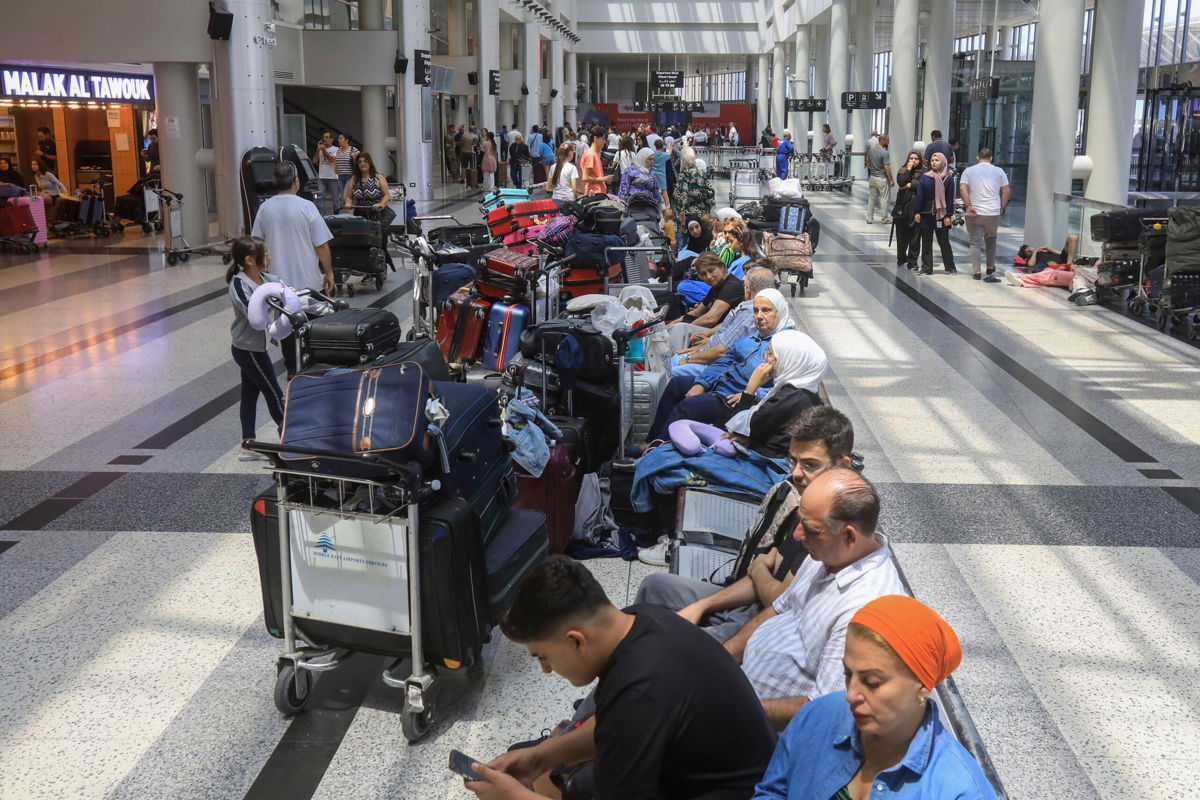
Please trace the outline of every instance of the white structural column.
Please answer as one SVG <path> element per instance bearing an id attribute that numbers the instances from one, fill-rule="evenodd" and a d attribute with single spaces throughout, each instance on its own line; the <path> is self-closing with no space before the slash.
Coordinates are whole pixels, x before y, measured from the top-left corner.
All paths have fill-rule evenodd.
<path id="1" fill-rule="evenodd" d="M 874 45 L 874 19 L 876 11 L 876 0 L 856 0 L 854 24 L 855 49 L 853 67 L 853 76 L 851 89 L 857 91 L 868 91 L 872 89 L 872 80 Z M 872 112 L 854 112 L 852 123 L 856 152 L 865 152 L 871 127 Z M 851 175 L 863 175 L 865 168 L 865 156 L 855 156 L 851 163 Z"/>
<path id="2" fill-rule="evenodd" d="M 242 211 L 240 175 L 240 162 L 243 152 L 253 147 L 274 147 L 277 142 L 272 42 L 267 26 L 273 24 L 270 3 L 265 0 L 228 0 L 225 8 L 235 16 L 229 41 L 215 41 L 213 69 L 211 75 L 211 92 L 214 121 L 216 183 L 219 229 L 223 235 L 239 235 L 245 228 Z"/>
<path id="3" fill-rule="evenodd" d="M 590 60 L 586 59 L 583 62 L 583 70 L 582 70 L 584 89 L 584 102 L 594 104 L 596 101 L 592 93 L 592 73 Z"/>
<path id="4" fill-rule="evenodd" d="M 432 115 L 431 101 L 421 86 L 416 85 L 414 77 L 416 49 L 430 49 L 430 39 L 428 29 L 430 13 L 429 0 L 406 0 L 398 5 L 400 11 L 398 43 L 401 54 L 410 59 L 407 73 L 397 76 L 398 86 L 396 109 L 397 116 L 399 177 L 405 183 L 409 197 L 418 201 L 432 200 L 433 160 L 433 139 L 441 140 L 442 131 L 434 131 L 432 118 L 428 122 L 430 140 L 425 140 L 423 133 L 426 119 Z"/>
<path id="5" fill-rule="evenodd" d="M 502 71 L 515 69 L 513 38 L 515 29 L 511 24 L 500 24 L 499 53 L 500 67 Z M 499 118 L 497 127 L 507 125 L 511 129 L 520 129 L 516 112 L 516 97 L 505 91 L 503 80 L 499 104 Z"/>
<path id="6" fill-rule="evenodd" d="M 916 126 L 919 38 L 919 0 L 894 0 L 891 91 L 888 96 L 889 108 L 890 159 L 895 174 L 904 163 L 908 153 L 917 137 Z"/>
<path id="7" fill-rule="evenodd" d="M 1084 193 L 1087 198 L 1122 205 L 1127 203 L 1132 142 L 1130 126 L 1118 123 L 1133 120 L 1137 94 L 1137 78 L 1141 38 L 1142 0 L 1102 0 L 1096 4 L 1088 114 L 1089 123 L 1085 151 L 1092 161 L 1092 171 Z"/>
<path id="8" fill-rule="evenodd" d="M 850 90 L 849 81 L 849 0 L 832 0 L 830 11 L 828 62 L 828 94 L 829 122 L 840 147 L 844 145 L 847 129 L 847 113 L 840 108 L 841 94 Z M 854 149 L 861 147 L 861 142 L 854 142 Z"/>
<path id="9" fill-rule="evenodd" d="M 1054 216 L 1054 192 L 1070 192 L 1075 140 L 1084 15 L 1084 0 L 1056 0 L 1042 5 L 1035 51 L 1036 63 L 1030 140 L 1024 240 L 1030 242 L 1052 241 Z M 1127 128 L 1131 115 L 1122 123 L 1117 120 L 1092 122 Z"/>
<path id="10" fill-rule="evenodd" d="M 763 53 L 758 55 L 756 71 L 757 93 L 756 109 L 757 115 L 756 124 L 751 131 L 740 132 L 741 141 L 745 144 L 757 144 L 761 129 L 767 125 L 769 121 L 770 82 L 769 75 L 769 54 Z"/>
<path id="11" fill-rule="evenodd" d="M 792 97 L 797 98 L 807 98 L 813 96 L 809 78 L 810 66 L 810 29 L 808 25 L 802 25 L 797 28 L 795 35 L 792 75 Z M 809 152 L 811 143 L 809 133 L 812 126 L 809 120 L 816 120 L 811 113 L 793 113 L 789 114 L 785 112 L 785 117 L 793 133 L 793 143 L 799 152 Z"/>
<path id="12" fill-rule="evenodd" d="M 553 132 L 564 123 L 565 92 L 564 77 L 564 54 L 563 41 L 555 34 L 550 43 L 550 86 L 551 90 L 549 126 Z"/>
<path id="13" fill-rule="evenodd" d="M 522 25 L 523 41 L 523 54 L 522 65 L 524 73 L 523 82 L 528 92 L 523 98 L 522 119 L 522 131 L 527 136 L 532 127 L 541 123 L 541 101 L 540 36 L 537 22 L 528 20 Z"/>
<path id="14" fill-rule="evenodd" d="M 499 4 L 492 2 L 480 2 L 475 3 L 478 22 L 476 43 L 477 69 L 478 74 L 477 97 L 478 119 L 480 126 L 494 132 L 500 128 L 497 118 L 497 97 L 490 94 L 490 71 L 500 69 L 500 39 Z"/>
<path id="15" fill-rule="evenodd" d="M 193 245 L 208 241 L 208 218 L 206 205 L 204 176 L 197 162 L 197 155 L 201 145 L 200 134 L 201 128 L 197 65 L 192 63 L 171 62 L 154 64 L 154 70 L 161 167 L 163 185 L 190 199 L 183 204 L 183 228 Z"/>
<path id="16" fill-rule="evenodd" d="M 945 138 L 950 138 L 949 124 L 951 83 L 953 64 L 955 0 L 931 0 L 930 18 L 925 55 L 926 62 L 923 103 L 923 130 L 918 132 L 922 136 L 927 136 L 931 130 L 937 129 L 942 131 Z M 1039 38 L 1043 29 L 1039 26 Z"/>
<path id="17" fill-rule="evenodd" d="M 448 54 L 453 57 L 467 57 L 469 50 L 468 39 L 474 20 L 468 18 L 465 0 L 447 0 L 446 25 L 446 34 L 448 46 Z M 474 99 L 468 95 L 452 95 L 457 106 L 450 113 L 453 124 L 467 125 L 469 117 L 469 109 Z"/>
<path id="18" fill-rule="evenodd" d="M 564 85 L 561 90 L 564 94 L 564 121 L 575 128 L 578 116 L 577 111 L 577 93 L 578 87 L 577 66 L 577 54 L 572 51 L 565 54 L 564 77 Z"/>
<path id="19" fill-rule="evenodd" d="M 771 84 L 771 125 L 776 135 L 781 135 L 783 129 L 787 127 L 786 116 L 786 83 L 787 79 L 786 62 L 787 51 L 784 42 L 775 42 L 772 56 L 773 62 Z"/>
<path id="20" fill-rule="evenodd" d="M 361 90 L 361 105 L 363 140 L 361 148 L 371 154 L 378 169 L 385 174 L 390 171 L 385 144 L 387 134 L 386 87 L 382 85 L 362 85 Z M 383 0 L 359 0 L 359 26 L 361 30 L 376 31 L 383 30 L 384 18 Z"/>

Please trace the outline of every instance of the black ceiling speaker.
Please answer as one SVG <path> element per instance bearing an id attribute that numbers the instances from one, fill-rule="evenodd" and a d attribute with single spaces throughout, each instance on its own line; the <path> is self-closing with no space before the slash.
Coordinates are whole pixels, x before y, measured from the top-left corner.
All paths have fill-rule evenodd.
<path id="1" fill-rule="evenodd" d="M 467 76 L 469 84 L 473 86 L 477 85 L 479 77 L 477 71 L 470 71 Z"/>
<path id="2" fill-rule="evenodd" d="M 557 97 L 559 92 L 557 88 L 552 88 L 550 92 L 550 96 L 553 98 Z"/>
<path id="3" fill-rule="evenodd" d="M 233 13 L 225 11 L 217 10 L 214 4 L 209 2 L 209 19 L 207 31 L 210 38 L 214 40 L 224 40 L 226 41 L 230 39 L 234 17 Z"/>
<path id="4" fill-rule="evenodd" d="M 405 74 L 408 66 L 408 57 L 401 55 L 398 50 L 396 56 L 394 63 L 394 72 L 397 74 Z"/>
<path id="5" fill-rule="evenodd" d="M 458 102 L 457 98 L 452 96 L 450 99 L 450 109 L 455 112 L 458 108 Z"/>
<path id="6" fill-rule="evenodd" d="M 526 84 L 523 83 L 521 87 L 521 94 L 523 95 L 527 95 L 529 94 L 529 90 Z"/>

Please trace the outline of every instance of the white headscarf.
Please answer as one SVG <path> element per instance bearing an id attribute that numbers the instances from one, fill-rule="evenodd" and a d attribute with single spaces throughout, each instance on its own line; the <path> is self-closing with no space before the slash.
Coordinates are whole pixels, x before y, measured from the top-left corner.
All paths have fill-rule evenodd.
<path id="1" fill-rule="evenodd" d="M 795 326 L 790 314 L 790 306 L 786 298 L 777 289 L 769 288 L 760 291 L 755 295 L 755 299 L 762 298 L 769 300 L 775 307 L 778 313 L 776 325 L 772 332 L 772 341 L 774 341 L 774 336 Z"/>
<path id="2" fill-rule="evenodd" d="M 726 206 L 716 210 L 714 214 L 717 218 L 723 222 L 730 217 L 735 217 L 739 216 L 737 211 L 734 208 Z"/>
<path id="3" fill-rule="evenodd" d="M 821 381 L 828 368 L 827 356 L 820 346 L 809 336 L 799 331 L 789 329 L 780 331 L 772 336 L 770 347 L 775 359 L 774 383 L 768 394 L 751 408 L 734 415 L 725 426 L 729 432 L 748 436 L 752 416 L 772 396 L 784 386 L 794 386 L 814 393 L 818 392 Z M 764 290 L 759 296 L 774 290 Z"/>
<path id="4" fill-rule="evenodd" d="M 647 160 L 654 160 L 655 152 L 648 147 L 644 147 L 637 152 L 635 163 L 645 168 L 649 168 L 646 164 Z"/>

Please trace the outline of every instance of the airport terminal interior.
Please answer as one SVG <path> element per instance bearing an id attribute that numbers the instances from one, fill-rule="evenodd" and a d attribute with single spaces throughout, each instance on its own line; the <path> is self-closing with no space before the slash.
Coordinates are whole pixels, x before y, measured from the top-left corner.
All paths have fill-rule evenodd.
<path id="1" fill-rule="evenodd" d="M 484 764 L 557 728 L 589 690 L 551 673 L 501 629 L 495 603 L 477 659 L 433 658 L 431 667 L 382 646 L 344 647 L 334 669 L 289 646 L 261 582 L 273 568 L 308 646 L 323 645 L 301 613 L 342 632 L 352 586 L 375 580 L 334 545 L 297 545 L 308 508 L 288 494 L 292 567 L 281 577 L 276 486 L 344 484 L 243 445 L 249 362 L 274 371 L 296 417 L 282 346 L 273 337 L 262 360 L 234 361 L 240 336 L 267 340 L 225 272 L 254 225 L 274 252 L 270 273 L 294 268 L 257 214 L 298 185 L 314 226 L 351 229 L 320 218 L 369 203 L 379 251 L 367 269 L 331 239 L 339 302 L 393 314 L 406 338 L 431 337 L 466 385 L 512 394 L 509 365 L 572 377 L 567 356 L 526 356 L 507 317 L 467 355 L 455 304 L 529 315 L 528 332 L 554 321 L 528 285 L 488 295 L 492 246 L 468 245 L 468 276 L 435 302 L 438 229 L 473 225 L 525 254 L 567 214 L 579 215 L 566 249 L 602 214 L 574 203 L 594 168 L 625 175 L 606 190 L 656 211 L 620 244 L 666 243 L 646 261 L 656 302 L 709 274 L 683 268 L 714 236 L 687 221 L 708 214 L 741 218 L 749 259 L 779 257 L 774 281 L 793 326 L 823 350 L 820 399 L 850 420 L 862 474 L 879 494 L 879 526 L 909 593 L 943 617 L 961 641 L 961 665 L 929 696 L 981 782 L 973 793 L 941 794 L 915 771 L 903 787 L 873 780 L 823 793 L 681 789 L 666 775 L 657 791 L 627 790 L 611 775 L 576 797 L 916 797 L 1101 798 L 1200 797 L 1200 86 L 1200 4 L 1189 0 L 306 0 L 47 0 L 5 8 L 0 33 L 0 635 L 8 668 L 0 687 L 0 799 L 83 798 L 474 798 L 446 761 L 455 749 Z M 567 505 L 577 522 L 565 550 L 590 570 L 618 609 L 631 605 L 647 577 L 680 572 L 679 553 L 698 544 L 673 503 L 698 486 L 724 490 L 723 475 L 689 467 L 649 514 L 629 503 L 646 433 L 635 397 L 612 402 L 615 440 L 561 486 L 518 472 L 518 506 Z M 432 594 L 472 595 L 479 579 L 433 569 L 410 521 L 428 498 L 361 528 L 392 531 L 395 606 L 368 608 L 374 641 L 437 626 L 428 608 Z M 793 463 L 741 447 L 728 461 L 757 466 L 737 484 L 753 510 L 771 484 L 793 480 Z M 540 233 L 499 229 L 489 196 L 522 181 Z M 612 392 L 630 375 L 678 369 L 681 359 L 650 360 L 651 334 L 636 366 L 618 356 Z M 280 440 L 265 390 L 249 428 L 268 453 Z M 604 252 L 597 286 L 635 281 L 630 259 Z M 372 196 L 351 175 L 368 152 L 388 191 Z M 729 571 L 747 530 L 712 530 L 732 548 L 712 550 Z M 530 571 L 557 542 L 552 513 Z M 709 745 L 726 754 L 744 745 L 716 734 Z M 680 401 L 669 373 L 659 404 Z M 810 262 L 777 249 L 804 241 Z M 525 795 L 471 784 L 484 798 Z M 583 525 L 584 506 L 615 524 Z M 675 194 L 654 182 L 669 169 Z"/>

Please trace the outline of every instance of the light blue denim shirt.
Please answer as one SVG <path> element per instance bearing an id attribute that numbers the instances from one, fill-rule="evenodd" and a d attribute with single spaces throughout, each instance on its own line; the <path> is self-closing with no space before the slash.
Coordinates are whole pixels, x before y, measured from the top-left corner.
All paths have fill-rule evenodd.
<path id="1" fill-rule="evenodd" d="M 515 446 L 512 456 L 513 460 L 529 474 L 535 477 L 540 477 L 549 459 L 549 443 L 546 439 L 560 440 L 563 436 L 562 431 L 540 411 L 529 407 L 518 398 L 533 396 L 529 389 L 522 387 L 518 396 L 513 398 L 506 407 L 506 434 Z"/>
<path id="2" fill-rule="evenodd" d="M 756 788 L 753 800 L 829 800 L 850 781 L 861 765 L 863 757 L 860 736 L 843 692 L 836 692 L 811 701 L 798 712 L 781 736 L 763 779 Z M 871 800 L 995 800 L 996 796 L 976 761 L 941 723 L 932 696 L 922 723 L 901 763 L 876 775 L 870 794 Z"/>

